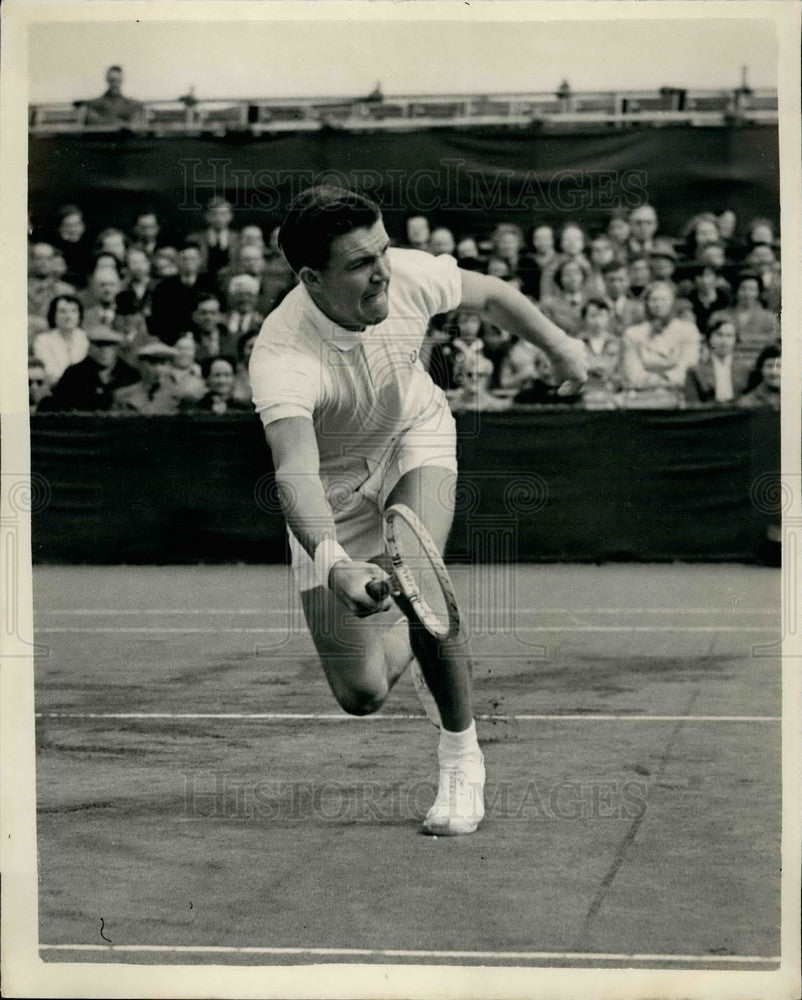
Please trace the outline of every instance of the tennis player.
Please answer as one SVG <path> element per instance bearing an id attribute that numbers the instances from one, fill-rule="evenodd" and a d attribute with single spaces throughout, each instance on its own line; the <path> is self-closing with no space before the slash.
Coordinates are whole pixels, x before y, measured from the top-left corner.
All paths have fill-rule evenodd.
<path id="1" fill-rule="evenodd" d="M 459 269 L 453 257 L 391 247 L 378 206 L 358 193 L 331 187 L 313 187 L 296 196 L 281 227 L 278 242 L 300 283 L 266 319 L 254 345 L 249 368 L 255 406 L 262 419 L 273 460 L 277 487 L 287 523 L 293 568 L 305 616 L 331 690 L 345 711 L 359 716 L 377 711 L 400 676 L 413 662 L 429 689 L 420 691 L 424 703 L 433 696 L 429 713 L 440 726 L 438 793 L 422 829 L 433 835 L 472 834 L 484 817 L 484 764 L 472 713 L 471 656 L 464 630 L 454 638 L 438 639 L 420 626 L 402 597 L 374 600 L 365 589 L 372 580 L 389 580 L 382 536 L 382 510 L 393 503 L 404 503 L 418 515 L 442 553 L 452 524 L 456 481 L 455 426 L 443 392 L 435 386 L 418 358 L 430 317 L 461 307 L 481 312 L 490 322 L 532 341 L 549 354 L 557 379 L 582 382 L 586 373 L 584 345 L 558 329 L 524 296 L 500 279 Z"/>

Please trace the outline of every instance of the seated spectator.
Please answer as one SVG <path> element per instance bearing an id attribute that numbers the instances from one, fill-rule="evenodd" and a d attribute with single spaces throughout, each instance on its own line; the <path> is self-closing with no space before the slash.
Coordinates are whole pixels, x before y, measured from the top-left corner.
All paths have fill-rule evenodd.
<path id="1" fill-rule="evenodd" d="M 484 268 L 484 262 L 480 254 L 479 248 L 475 237 L 471 236 L 463 236 L 458 241 L 455 248 L 456 257 L 458 264 L 461 268 L 469 270 L 482 271 Z"/>
<path id="2" fill-rule="evenodd" d="M 76 205 L 65 205 L 60 208 L 58 214 L 59 219 L 56 234 L 51 242 L 55 249 L 63 255 L 67 265 L 67 270 L 63 279 L 77 288 L 84 288 L 93 265 L 94 240 L 87 231 L 82 212 Z"/>
<path id="3" fill-rule="evenodd" d="M 59 281 L 63 281 L 67 270 L 67 265 L 62 252 L 54 249 L 50 266 L 50 270 L 53 277 Z"/>
<path id="4" fill-rule="evenodd" d="M 677 318 L 696 326 L 696 318 L 692 302 L 687 298 L 677 294 L 674 307 L 674 314 Z"/>
<path id="5" fill-rule="evenodd" d="M 537 376 L 538 349 L 530 342 L 513 335 L 511 339 L 511 343 L 500 363 L 498 374 L 499 389 L 507 393 L 519 391 L 532 382 Z"/>
<path id="6" fill-rule="evenodd" d="M 647 288 L 644 298 L 646 317 L 645 322 L 626 328 L 622 343 L 622 375 L 625 388 L 635 390 L 683 387 L 688 369 L 698 363 L 700 354 L 699 332 L 695 326 L 673 316 L 675 295 L 671 285 L 657 281 Z"/>
<path id="7" fill-rule="evenodd" d="M 736 281 L 735 294 L 735 301 L 730 307 L 712 315 L 711 320 L 724 316 L 734 321 L 738 336 L 735 353 L 738 360 L 753 364 L 764 347 L 776 342 L 779 336 L 779 324 L 776 316 L 760 304 L 760 278 L 752 272 L 747 271 L 740 274 Z"/>
<path id="8" fill-rule="evenodd" d="M 664 281 L 673 283 L 677 264 L 677 254 L 670 240 L 657 239 L 654 243 L 653 248 L 648 255 L 652 280 Z"/>
<path id="9" fill-rule="evenodd" d="M 458 379 L 459 384 L 458 391 L 450 397 L 449 402 L 452 413 L 469 412 L 497 412 L 508 409 L 512 402 L 507 398 L 500 398 L 493 395 L 488 388 L 489 382 L 493 372 L 492 362 L 481 354 L 473 354 L 465 357 L 464 362 L 459 370 Z"/>
<path id="10" fill-rule="evenodd" d="M 646 257 L 653 248 L 655 237 L 659 227 L 658 215 L 652 205 L 645 204 L 633 209 L 630 213 L 628 221 L 630 234 L 627 244 L 627 249 L 631 258 L 640 257 Z"/>
<path id="11" fill-rule="evenodd" d="M 266 249 L 264 235 L 260 226 L 255 224 L 251 224 L 243 227 L 240 231 L 240 250 L 246 246 L 258 248 L 263 256 Z"/>
<path id="12" fill-rule="evenodd" d="M 405 234 L 406 240 L 402 245 L 413 249 L 417 249 L 428 252 L 430 248 L 429 244 L 430 238 L 430 228 L 428 220 L 424 215 L 416 214 L 407 218 L 405 222 Z"/>
<path id="13" fill-rule="evenodd" d="M 493 365 L 493 371 L 488 384 L 488 390 L 493 391 L 501 388 L 501 378 L 502 366 L 512 347 L 514 342 L 509 332 L 489 323 L 484 323 L 482 335 L 483 347 L 483 353 Z"/>
<path id="14" fill-rule="evenodd" d="M 102 250 L 93 257 L 92 267 L 87 278 L 87 283 L 85 291 L 79 293 L 85 308 L 96 305 L 97 301 L 94 295 L 94 279 L 98 274 L 112 272 L 122 282 L 122 267 L 114 254 Z"/>
<path id="15" fill-rule="evenodd" d="M 89 412 L 110 410 L 113 403 L 113 394 L 117 389 L 136 383 L 139 379 L 139 372 L 118 357 L 118 351 L 123 339 L 122 335 L 106 327 L 98 326 L 88 332 L 89 345 L 87 357 L 66 369 L 54 388 L 46 409 L 54 411 L 76 411 Z"/>
<path id="16" fill-rule="evenodd" d="M 70 295 L 59 295 L 51 301 L 47 318 L 49 329 L 45 332 L 40 333 L 33 339 L 32 348 L 33 356 L 43 363 L 50 385 L 55 385 L 68 367 L 81 361 L 86 357 L 88 349 L 88 338 L 81 326 L 83 318 L 83 308 L 77 297 Z"/>
<path id="17" fill-rule="evenodd" d="M 141 315 L 146 322 L 151 313 L 152 297 L 156 282 L 151 276 L 151 264 L 148 255 L 142 248 L 132 247 L 127 251 L 126 262 L 126 277 L 124 285 L 117 296 L 116 304 L 118 313 L 127 316 L 135 313 Z"/>
<path id="18" fill-rule="evenodd" d="M 178 274 L 163 278 L 154 289 L 152 299 L 150 330 L 167 345 L 172 345 L 180 334 L 191 329 L 192 318 L 202 295 L 212 293 L 211 280 L 200 274 L 202 259 L 201 250 L 197 243 L 186 241 L 178 255 Z"/>
<path id="19" fill-rule="evenodd" d="M 628 220 L 628 213 L 624 209 L 615 211 L 609 221 L 606 229 L 606 233 L 613 243 L 622 259 L 626 259 L 629 252 L 629 246 L 630 228 Z"/>
<path id="20" fill-rule="evenodd" d="M 225 324 L 218 297 L 206 292 L 201 297 L 192 315 L 190 330 L 194 335 L 197 345 L 197 361 L 201 364 L 210 358 L 221 355 L 234 356 L 236 351 L 237 336 L 231 334 Z"/>
<path id="21" fill-rule="evenodd" d="M 453 349 L 451 343 L 452 333 L 447 324 L 432 321 L 429 325 L 420 352 L 420 359 L 436 386 L 446 391 L 454 388 L 453 375 Z"/>
<path id="22" fill-rule="evenodd" d="M 583 322 L 579 335 L 586 348 L 588 371 L 587 388 L 593 391 L 603 390 L 613 391 L 621 387 L 618 372 L 620 362 L 621 346 L 620 338 L 610 331 L 610 306 L 605 300 L 598 298 L 591 298 L 584 305 L 582 311 Z"/>
<path id="23" fill-rule="evenodd" d="M 208 201 L 205 214 L 206 229 L 190 234 L 187 241 L 198 246 L 201 254 L 200 269 L 214 279 L 219 271 L 237 257 L 239 246 L 239 234 L 230 227 L 234 217 L 231 204 L 223 197 L 215 196 Z"/>
<path id="24" fill-rule="evenodd" d="M 606 292 L 603 274 L 603 268 L 616 261 L 616 247 L 607 235 L 598 235 L 592 240 L 590 246 L 590 269 L 587 276 L 584 289 L 587 295 L 594 297 L 604 297 Z"/>
<path id="25" fill-rule="evenodd" d="M 185 408 L 198 411 L 205 411 L 217 415 L 224 415 L 230 412 L 244 412 L 253 410 L 252 405 L 235 399 L 233 394 L 234 384 L 234 362 L 230 357 L 219 356 L 206 359 L 203 363 L 202 367 L 207 387 L 207 391 L 201 399 Z"/>
<path id="26" fill-rule="evenodd" d="M 652 277 L 650 263 L 648 257 L 635 257 L 630 261 L 629 270 L 629 294 L 637 300 L 641 300 L 645 289 L 652 283 Z"/>
<path id="27" fill-rule="evenodd" d="M 258 332 L 264 320 L 264 315 L 258 312 L 256 308 L 260 287 L 258 279 L 250 274 L 240 274 L 230 280 L 227 290 L 227 299 L 229 310 L 224 319 L 225 324 L 230 335 L 238 339 L 242 335 L 251 332 Z"/>
<path id="28" fill-rule="evenodd" d="M 769 219 L 762 217 L 756 217 L 749 221 L 746 242 L 746 250 L 748 254 L 755 246 L 762 245 L 766 245 L 774 249 L 778 249 L 779 244 L 775 236 L 773 223 Z"/>
<path id="29" fill-rule="evenodd" d="M 750 271 L 758 275 L 760 283 L 760 299 L 762 304 L 771 311 L 779 315 L 781 304 L 781 268 L 774 251 L 768 244 L 756 244 L 747 256 L 745 262 Z"/>
<path id="30" fill-rule="evenodd" d="M 534 367 L 535 377 L 513 397 L 513 402 L 517 405 L 573 405 L 579 402 L 581 397 L 577 394 L 564 395 L 559 392 L 559 386 L 554 378 L 549 358 L 540 348 L 534 348 L 535 354 Z"/>
<path id="31" fill-rule="evenodd" d="M 115 258 L 118 268 L 121 268 L 125 263 L 128 246 L 128 243 L 124 233 L 119 229 L 110 227 L 102 230 L 99 234 L 96 241 L 96 254 L 101 253 L 110 254 Z"/>
<path id="32" fill-rule="evenodd" d="M 696 326 L 702 332 L 707 331 L 711 316 L 718 311 L 728 308 L 731 303 L 729 292 L 719 286 L 720 275 L 717 269 L 710 266 L 698 265 L 693 268 L 694 287 L 687 296 L 692 305 Z"/>
<path id="33" fill-rule="evenodd" d="M 52 265 L 55 254 L 53 247 L 47 243 L 40 242 L 31 245 L 29 256 L 29 272 L 27 289 L 28 295 L 28 315 L 45 318 L 52 299 L 59 295 L 75 295 L 75 289 L 72 285 L 60 280 L 53 274 Z"/>
<path id="34" fill-rule="evenodd" d="M 554 242 L 554 232 L 551 226 L 541 225 L 533 228 L 530 238 L 531 249 L 522 255 L 521 272 L 523 276 L 523 293 L 538 302 L 543 294 L 542 282 L 543 274 L 554 270 L 558 262 L 558 256 Z"/>
<path id="35" fill-rule="evenodd" d="M 533 230 L 531 240 L 532 250 L 529 256 L 541 273 L 557 267 L 557 254 L 553 227 L 546 225 L 538 225 Z M 534 298 L 540 299 L 540 291 Z"/>
<path id="36" fill-rule="evenodd" d="M 135 248 L 144 252 L 150 261 L 161 244 L 159 239 L 161 227 L 156 213 L 150 210 L 146 210 L 137 215 L 133 229 L 133 238 L 130 244 L 131 248 Z"/>
<path id="37" fill-rule="evenodd" d="M 231 280 L 238 275 L 251 275 L 257 282 L 257 296 L 254 310 L 264 316 L 275 307 L 280 294 L 286 290 L 289 285 L 286 274 L 282 268 L 278 277 L 269 273 L 264 251 L 254 244 L 247 244 L 240 247 L 237 262 L 220 270 L 217 277 L 218 287 L 226 302 L 227 308 L 231 310 L 231 304 L 227 297 Z"/>
<path id="38" fill-rule="evenodd" d="M 149 415 L 175 415 L 179 409 L 179 395 L 171 374 L 171 363 L 175 354 L 174 349 L 159 341 L 155 341 L 141 347 L 138 352 L 141 375 L 140 381 L 116 390 L 113 396 L 112 409 L 117 412 L 134 413 Z"/>
<path id="39" fill-rule="evenodd" d="M 118 298 L 121 293 L 121 282 L 115 271 L 101 270 L 96 273 L 91 282 L 90 289 L 96 304 L 85 309 L 83 325 L 87 333 L 97 327 L 108 328 L 121 334 L 120 355 L 128 364 L 136 364 L 136 351 L 149 340 L 147 324 L 144 317 L 136 312 L 125 314 L 119 310 Z"/>
<path id="40" fill-rule="evenodd" d="M 453 255 L 455 251 L 455 241 L 451 230 L 445 227 L 437 227 L 431 232 L 430 241 L 430 252 L 436 256 L 446 254 Z"/>
<path id="41" fill-rule="evenodd" d="M 620 336 L 626 328 L 641 322 L 645 314 L 643 304 L 630 295 L 630 280 L 628 267 L 624 264 L 614 262 L 605 266 L 602 271 L 606 292 L 606 298 L 610 306 L 612 332 Z"/>
<path id="42" fill-rule="evenodd" d="M 254 343 L 258 334 L 257 332 L 250 332 L 240 337 L 237 346 L 237 362 L 234 375 L 234 384 L 232 392 L 232 398 L 241 403 L 252 404 L 252 392 L 248 369 Z"/>
<path id="43" fill-rule="evenodd" d="M 49 398 L 51 390 L 50 384 L 43 363 L 35 358 L 28 358 L 28 367 L 29 409 L 30 414 L 35 413 L 43 402 Z"/>
<path id="44" fill-rule="evenodd" d="M 196 362 L 197 343 L 192 333 L 188 332 L 178 338 L 173 348 L 174 354 L 170 361 L 170 374 L 180 403 L 197 401 L 205 395 L 207 388 L 202 373 L 201 366 Z"/>
<path id="45" fill-rule="evenodd" d="M 691 260 L 698 260 L 698 254 L 702 247 L 712 244 L 721 244 L 721 238 L 716 217 L 711 213 L 703 213 L 694 217 L 686 228 L 684 235 L 685 241 L 682 248 L 684 255 Z"/>
<path id="46" fill-rule="evenodd" d="M 706 340 L 708 347 L 707 356 L 697 364 L 688 369 L 684 391 L 686 403 L 730 402 L 744 392 L 749 376 L 749 366 L 734 359 L 734 350 L 737 339 L 737 332 L 733 323 L 725 318 L 720 318 L 709 327 Z"/>
<path id="47" fill-rule="evenodd" d="M 86 124 L 113 124 L 134 126 L 145 122 L 145 107 L 139 102 L 126 97 L 122 94 L 123 72 L 121 66 L 115 65 L 108 68 L 106 75 L 107 91 L 100 97 L 87 103 Z"/>
<path id="48" fill-rule="evenodd" d="M 585 234 L 581 227 L 575 223 L 566 223 L 561 230 L 559 240 L 560 253 L 552 265 L 543 271 L 540 284 L 541 302 L 556 294 L 555 281 L 555 276 L 564 263 L 573 262 L 581 268 L 583 276 L 583 284 L 590 271 L 590 264 L 585 254 Z"/>
<path id="49" fill-rule="evenodd" d="M 163 278 L 170 277 L 178 274 L 178 251 L 175 247 L 169 246 L 165 246 L 157 249 L 153 256 L 153 270 L 154 276 L 157 281 Z"/>
<path id="50" fill-rule="evenodd" d="M 585 274 L 578 261 L 567 259 L 561 265 L 554 276 L 555 289 L 552 295 L 541 301 L 541 309 L 544 314 L 569 335 L 576 336 L 582 324 L 582 310 L 589 296 L 584 292 Z"/>
<path id="51" fill-rule="evenodd" d="M 749 408 L 769 408 L 779 411 L 780 407 L 781 375 L 781 348 L 777 343 L 766 347 L 762 350 L 755 362 L 753 373 L 754 377 L 750 381 L 758 383 L 751 390 L 740 397 L 737 401 L 737 405 Z"/>
<path id="52" fill-rule="evenodd" d="M 459 380 L 460 372 L 469 357 L 482 353 L 483 343 L 481 336 L 483 329 L 482 319 L 479 313 L 471 310 L 460 309 L 455 316 L 455 334 L 451 342 L 451 368 L 448 388 L 457 387 L 461 384 Z"/>

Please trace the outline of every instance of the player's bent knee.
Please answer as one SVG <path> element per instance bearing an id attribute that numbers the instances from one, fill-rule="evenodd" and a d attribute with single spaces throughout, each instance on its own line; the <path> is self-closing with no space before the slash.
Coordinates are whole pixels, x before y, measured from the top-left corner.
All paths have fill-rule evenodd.
<path id="1" fill-rule="evenodd" d="M 335 691 L 335 695 L 341 707 L 349 714 L 357 716 L 364 716 L 372 714 L 379 710 L 386 699 L 390 689 L 386 686 L 382 688 L 351 688 Z"/>

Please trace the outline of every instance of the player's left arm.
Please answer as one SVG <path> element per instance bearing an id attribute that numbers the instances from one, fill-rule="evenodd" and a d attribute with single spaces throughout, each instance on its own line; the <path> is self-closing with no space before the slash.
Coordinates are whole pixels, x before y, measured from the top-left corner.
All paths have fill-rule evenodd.
<path id="1" fill-rule="evenodd" d="M 559 383 L 571 383 L 571 387 L 583 384 L 587 378 L 587 358 L 584 344 L 576 338 L 571 337 L 544 315 L 540 309 L 516 288 L 496 277 L 465 270 L 461 270 L 462 290 L 460 307 L 477 310 L 491 323 L 532 343 L 546 352 L 550 358 L 554 374 Z"/>

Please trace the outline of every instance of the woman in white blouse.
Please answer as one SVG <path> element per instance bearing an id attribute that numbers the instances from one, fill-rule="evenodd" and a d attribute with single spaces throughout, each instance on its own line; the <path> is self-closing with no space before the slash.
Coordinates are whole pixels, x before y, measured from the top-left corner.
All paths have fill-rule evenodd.
<path id="1" fill-rule="evenodd" d="M 80 325 L 83 318 L 83 309 L 79 300 L 73 295 L 59 295 L 50 302 L 47 319 L 50 329 L 37 335 L 33 340 L 32 349 L 33 355 L 42 362 L 51 385 L 55 385 L 68 367 L 81 361 L 87 356 L 88 346 L 88 338 Z"/>

